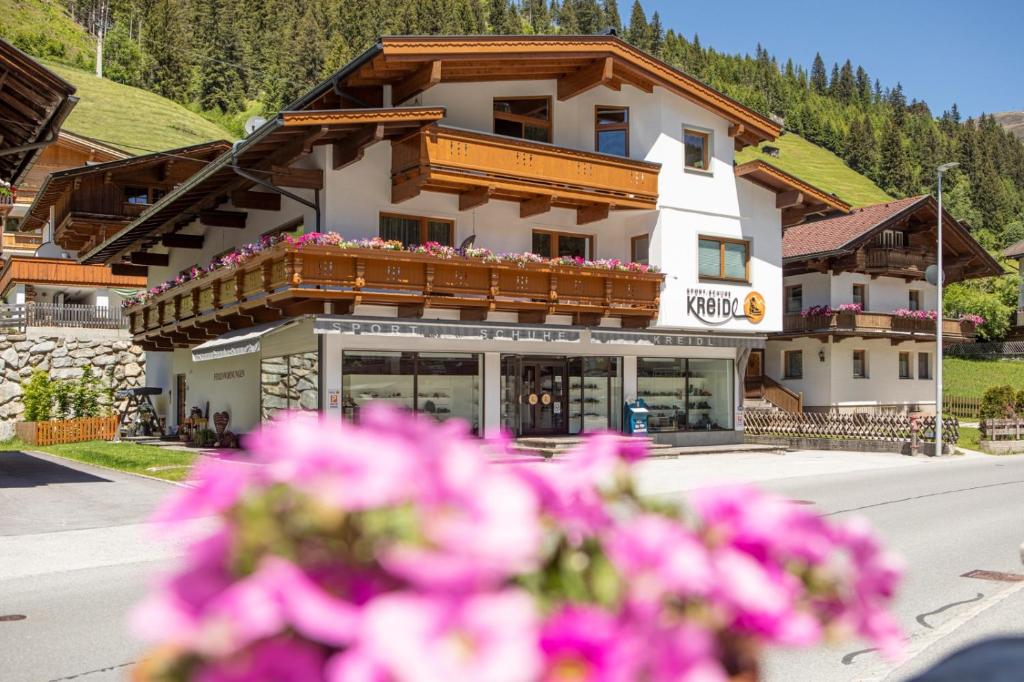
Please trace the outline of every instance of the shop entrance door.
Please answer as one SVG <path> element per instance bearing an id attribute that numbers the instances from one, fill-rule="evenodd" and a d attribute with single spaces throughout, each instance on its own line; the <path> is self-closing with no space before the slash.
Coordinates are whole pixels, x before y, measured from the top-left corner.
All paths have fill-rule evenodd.
<path id="1" fill-rule="evenodd" d="M 568 407 L 567 403 L 568 391 L 567 362 L 563 359 L 536 359 L 524 357 L 521 362 L 520 384 L 521 435 L 555 435 L 568 433 Z"/>

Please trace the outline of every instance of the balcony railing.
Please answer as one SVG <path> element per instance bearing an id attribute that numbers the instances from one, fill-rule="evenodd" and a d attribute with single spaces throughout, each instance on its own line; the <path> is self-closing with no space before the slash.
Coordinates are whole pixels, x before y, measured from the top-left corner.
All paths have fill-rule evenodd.
<path id="1" fill-rule="evenodd" d="M 603 316 L 621 318 L 623 326 L 644 326 L 657 316 L 663 275 L 610 270 L 594 266 L 578 267 L 528 263 L 490 263 L 480 258 L 440 258 L 432 255 L 363 248 L 342 249 L 334 247 L 279 244 L 251 258 L 238 268 L 213 271 L 187 283 L 172 288 L 128 310 L 130 330 L 148 348 L 187 347 L 227 331 L 287 316 L 324 312 L 327 308 L 338 314 L 350 313 L 356 303 L 398 306 L 400 316 L 421 316 L 425 308 L 459 309 L 464 319 L 484 319 L 488 311 L 514 311 L 540 322 L 546 314 L 571 314 L 579 324 L 597 324 Z"/>
<path id="2" fill-rule="evenodd" d="M 831 334 L 850 336 L 906 337 L 923 340 L 934 340 L 936 328 L 935 321 L 913 319 L 896 316 L 890 313 L 863 312 L 865 313 L 833 313 L 829 315 L 812 315 L 788 314 L 784 316 L 783 335 L 802 335 Z M 944 341 L 952 342 L 967 342 L 975 340 L 976 324 L 966 321 L 945 319 L 942 326 Z"/>
<path id="3" fill-rule="evenodd" d="M 2 251 L 33 251 L 42 244 L 42 235 L 38 233 L 24 232 L 4 232 L 2 235 Z"/>
<path id="4" fill-rule="evenodd" d="M 862 255 L 864 271 L 869 273 L 919 279 L 923 277 L 928 266 L 936 262 L 935 254 L 926 249 L 913 247 L 892 247 L 872 246 L 864 249 Z"/>
<path id="5" fill-rule="evenodd" d="M 119 307 L 111 307 L 77 304 L 66 304 L 31 303 L 27 304 L 0 304 L 0 328 L 22 332 L 28 327 L 62 327 L 104 329 L 119 329 L 127 327 L 127 318 Z"/>
<path id="6" fill-rule="evenodd" d="M 0 292 L 6 291 L 11 284 L 49 285 L 83 287 L 89 288 L 103 287 L 143 288 L 146 283 L 145 277 L 113 275 L 110 268 L 102 265 L 83 265 L 71 260 L 38 258 L 13 254 L 6 262 L 0 274 Z"/>
<path id="7" fill-rule="evenodd" d="M 539 196 L 551 198 L 554 205 L 583 206 L 596 204 L 619 208 L 654 209 L 657 203 L 659 164 L 471 131 L 432 125 L 392 143 L 392 175 L 396 193 L 408 198 L 403 187 L 462 192 L 481 187 L 499 198 L 523 200 Z"/>

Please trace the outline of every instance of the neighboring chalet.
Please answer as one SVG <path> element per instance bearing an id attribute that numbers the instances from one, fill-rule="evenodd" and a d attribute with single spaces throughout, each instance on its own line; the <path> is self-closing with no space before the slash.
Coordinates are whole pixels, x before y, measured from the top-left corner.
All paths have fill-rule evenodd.
<path id="1" fill-rule="evenodd" d="M 1010 340 L 1017 341 L 1024 339 L 1024 278 L 1022 278 L 1019 288 L 1017 309 L 1014 314 L 1011 324 Z M 1005 249 L 1001 254 L 1005 257 L 1016 261 L 1019 273 L 1024 274 L 1024 270 L 1021 270 L 1022 259 L 1024 261 L 1024 239 Z"/>
<path id="2" fill-rule="evenodd" d="M 655 438 L 672 443 L 738 442 L 747 356 L 783 329 L 782 226 L 850 207 L 832 196 L 762 162 L 735 167 L 734 151 L 778 137 L 779 125 L 613 36 L 585 36 L 386 37 L 173 190 L 103 243 L 80 252 L 83 263 L 147 269 L 150 288 L 127 308 L 134 337 L 148 352 L 148 382 L 169 389 L 168 424 L 182 424 L 189 405 L 209 403 L 211 411 L 229 411 L 233 428 L 244 432 L 283 408 L 322 410 L 329 418 L 355 418 L 367 401 L 386 400 L 438 418 L 460 417 L 477 433 L 551 437 L 623 426 L 623 402 L 645 398 Z M 224 265 L 198 274 L 192 269 L 217 258 Z"/>
<path id="3" fill-rule="evenodd" d="M 937 204 L 931 196 L 918 196 L 860 208 L 851 213 L 804 223 L 787 229 L 783 237 L 784 305 L 783 331 L 771 334 L 765 350 L 754 351 L 747 374 L 748 396 L 762 396 L 790 411 L 913 411 L 934 412 L 935 330 L 936 289 L 925 281 L 925 270 L 936 261 Z M 944 269 L 947 283 L 1002 274 L 1002 268 L 959 222 L 944 211 L 943 218 Z M 943 342 L 958 343 L 974 340 L 975 324 L 965 320 L 943 320 Z"/>

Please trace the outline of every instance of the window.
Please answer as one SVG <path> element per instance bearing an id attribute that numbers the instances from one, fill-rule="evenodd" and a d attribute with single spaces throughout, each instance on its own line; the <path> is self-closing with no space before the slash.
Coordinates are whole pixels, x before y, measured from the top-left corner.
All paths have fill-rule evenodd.
<path id="1" fill-rule="evenodd" d="M 637 396 L 646 402 L 649 413 L 648 427 L 651 432 L 729 430 L 733 428 L 732 419 L 734 372 L 733 361 L 729 360 L 639 357 L 637 361 Z"/>
<path id="2" fill-rule="evenodd" d="M 494 132 L 501 135 L 540 142 L 551 142 L 551 97 L 513 97 L 511 98 L 496 98 L 493 102 Z"/>
<path id="3" fill-rule="evenodd" d="M 913 377 L 911 373 L 911 360 L 909 352 L 900 352 L 898 361 L 899 365 L 899 379 L 912 379 Z"/>
<path id="4" fill-rule="evenodd" d="M 641 235 L 632 237 L 631 242 L 631 252 L 630 257 L 632 262 L 645 264 L 649 264 L 649 235 Z"/>
<path id="5" fill-rule="evenodd" d="M 866 285 L 862 284 L 854 284 L 852 287 L 852 303 L 860 305 L 862 309 L 867 309 L 866 294 Z"/>
<path id="6" fill-rule="evenodd" d="M 930 354 L 926 352 L 918 353 L 918 379 L 924 379 L 926 380 L 931 379 L 931 371 Z"/>
<path id="7" fill-rule="evenodd" d="M 710 132 L 684 128 L 683 132 L 684 144 L 684 168 L 705 171 L 710 170 Z"/>
<path id="8" fill-rule="evenodd" d="M 699 237 L 698 244 L 698 255 L 699 277 L 746 282 L 748 277 L 749 244 L 745 241 L 710 237 Z"/>
<path id="9" fill-rule="evenodd" d="M 629 108 L 623 107 L 597 106 L 595 112 L 595 148 L 597 152 L 621 156 L 629 156 Z"/>
<path id="10" fill-rule="evenodd" d="M 124 187 L 124 199 L 125 203 L 139 205 L 146 205 L 150 203 L 149 198 L 149 192 L 148 188 L 142 187 Z"/>
<path id="11" fill-rule="evenodd" d="M 908 293 L 908 308 L 913 311 L 921 310 L 921 290 L 910 290 Z"/>
<path id="12" fill-rule="evenodd" d="M 796 350 L 794 351 L 784 351 L 783 355 L 784 379 L 802 379 L 802 351 Z"/>
<path id="13" fill-rule="evenodd" d="M 583 235 L 541 230 L 534 230 L 532 240 L 532 252 L 538 255 L 551 258 L 561 257 L 565 256 L 582 258 L 588 260 L 593 259 L 594 247 L 594 237 L 590 235 Z"/>
<path id="14" fill-rule="evenodd" d="M 436 242 L 442 245 L 453 246 L 454 228 L 454 221 L 421 217 L 380 214 L 380 235 L 382 239 L 399 241 L 406 246 Z"/>
<path id="15" fill-rule="evenodd" d="M 876 244 L 880 246 L 891 248 L 902 248 L 905 244 L 905 239 L 904 232 L 895 230 L 887 229 L 878 234 L 876 238 Z"/>
<path id="16" fill-rule="evenodd" d="M 853 350 L 853 378 L 868 378 L 867 365 L 866 350 Z"/>
<path id="17" fill-rule="evenodd" d="M 802 285 L 794 285 L 785 287 L 785 313 L 799 313 L 803 310 L 802 293 Z"/>

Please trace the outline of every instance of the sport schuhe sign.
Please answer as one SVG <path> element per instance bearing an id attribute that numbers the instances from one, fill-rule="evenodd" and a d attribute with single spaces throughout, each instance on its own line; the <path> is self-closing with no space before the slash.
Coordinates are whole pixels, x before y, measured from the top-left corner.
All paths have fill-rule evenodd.
<path id="1" fill-rule="evenodd" d="M 759 324 L 765 316 L 765 302 L 763 296 L 755 291 L 750 292 L 742 301 L 731 291 L 697 288 L 688 288 L 687 293 L 687 312 L 706 324 L 714 326 L 722 325 L 733 319 L 744 319 L 753 324 Z"/>

